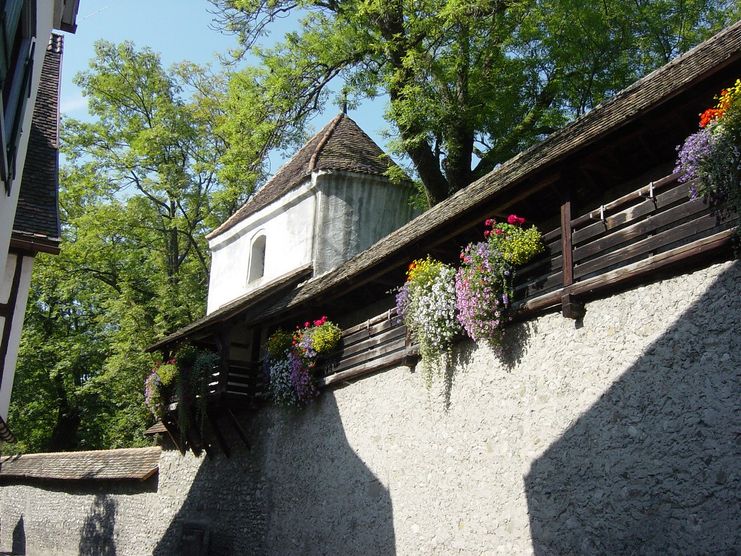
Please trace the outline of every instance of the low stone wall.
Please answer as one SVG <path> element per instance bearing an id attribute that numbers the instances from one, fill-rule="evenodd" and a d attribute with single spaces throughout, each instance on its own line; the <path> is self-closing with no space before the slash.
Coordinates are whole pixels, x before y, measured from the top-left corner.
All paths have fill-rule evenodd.
<path id="1" fill-rule="evenodd" d="M 741 550 L 741 449 L 736 439 L 741 426 L 741 347 L 738 334 L 741 311 L 741 264 L 729 262 L 589 303 L 583 321 L 576 323 L 553 313 L 513 327 L 506 356 L 500 359 L 485 347 L 467 343 L 457 346 L 450 369 L 437 373 L 428 391 L 420 374 L 402 366 L 328 392 L 305 410 L 270 409 L 242 418 L 252 446 L 248 450 L 232 438 L 233 457 L 198 458 L 164 450 L 156 492 L 66 492 L 41 486 L 7 485 L 0 488 L 0 550 L 10 550 L 17 518 L 22 515 L 27 554 L 78 553 L 86 530 L 101 530 L 116 554 L 178 554 L 203 542 L 216 554 L 452 554 L 733 553 Z"/>

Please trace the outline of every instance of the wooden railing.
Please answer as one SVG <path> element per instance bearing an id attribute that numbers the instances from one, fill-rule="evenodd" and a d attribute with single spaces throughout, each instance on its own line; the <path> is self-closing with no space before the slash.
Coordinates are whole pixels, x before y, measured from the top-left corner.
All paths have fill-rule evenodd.
<path id="1" fill-rule="evenodd" d="M 675 175 L 648 184 L 590 212 L 572 218 L 569 200 L 564 200 L 562 226 L 543 235 L 547 250 L 541 257 L 518 270 L 515 284 L 516 314 L 521 318 L 551 307 L 561 306 L 565 316 L 578 317 L 578 300 L 587 294 L 593 296 L 627 282 L 651 279 L 657 271 L 673 265 L 682 264 L 725 246 L 733 233 L 733 223 L 714 214 L 702 199 L 689 199 L 688 184 L 679 184 Z M 406 328 L 393 308 L 362 323 L 343 330 L 341 348 L 319 366 L 322 385 L 329 386 L 389 367 L 411 362 L 419 352 L 407 336 Z M 258 399 L 265 394 L 265 375 L 260 364 L 230 363 L 230 370 L 226 383 L 226 392 L 233 397 L 243 399 Z M 217 388 L 219 372 L 214 374 L 212 386 Z"/>

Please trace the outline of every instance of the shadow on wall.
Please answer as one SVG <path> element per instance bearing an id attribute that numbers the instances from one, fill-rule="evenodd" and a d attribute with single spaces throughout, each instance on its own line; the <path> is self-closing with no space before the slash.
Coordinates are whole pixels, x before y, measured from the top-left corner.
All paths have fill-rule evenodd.
<path id="1" fill-rule="evenodd" d="M 79 555 L 115 556 L 116 552 L 114 534 L 114 530 L 116 514 L 116 501 L 106 494 L 98 494 L 94 499 L 84 523 L 80 531 Z"/>
<path id="2" fill-rule="evenodd" d="M 26 539 L 23 515 L 21 515 L 12 532 L 12 544 L 11 546 L 12 554 L 17 555 L 26 555 Z"/>
<path id="3" fill-rule="evenodd" d="M 663 553 L 734 554 L 741 548 L 741 447 L 738 436 L 741 429 L 741 344 L 739 336 L 741 265 L 737 262 L 638 359 L 603 396 L 534 462 L 525 480 L 534 552 L 539 555 L 562 554 L 659 554 Z"/>
<path id="4" fill-rule="evenodd" d="M 236 437 L 227 439 L 233 450 L 230 458 L 220 455 L 204 460 L 180 509 L 154 550 L 155 555 L 184 554 L 196 555 L 215 554 L 297 554 L 390 555 L 395 553 L 392 506 L 388 491 L 359 458 L 348 443 L 333 393 L 325 392 L 316 402 L 301 410 L 263 409 L 258 413 L 241 416 L 240 420 L 249 431 L 251 449 L 246 449 Z M 167 478 L 161 477 L 161 488 Z"/>

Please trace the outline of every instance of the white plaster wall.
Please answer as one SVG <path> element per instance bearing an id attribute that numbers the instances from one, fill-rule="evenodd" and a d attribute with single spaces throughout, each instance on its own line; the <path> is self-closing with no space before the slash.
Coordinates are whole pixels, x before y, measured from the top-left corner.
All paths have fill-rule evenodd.
<path id="1" fill-rule="evenodd" d="M 309 179 L 303 185 L 280 200 L 255 213 L 233 228 L 211 240 L 209 244 L 212 254 L 207 311 L 211 313 L 218 308 L 280 276 L 311 262 L 312 235 L 316 202 L 315 192 Z M 248 283 L 248 273 L 252 242 L 255 237 L 262 234 L 266 235 L 264 278 Z"/>
<path id="2" fill-rule="evenodd" d="M 212 255 L 207 312 L 211 313 L 218 308 L 282 275 L 311 262 L 314 267 L 314 277 L 328 272 L 400 227 L 414 217 L 415 213 L 409 202 L 410 188 L 390 184 L 384 177 L 342 172 L 317 172 L 296 190 L 254 214 L 209 242 Z M 266 234 L 265 271 L 263 278 L 253 282 L 247 282 L 252 242 L 258 235 Z"/>
<path id="3" fill-rule="evenodd" d="M 37 2 L 37 22 L 36 33 L 37 41 L 34 53 L 34 59 L 31 94 L 26 106 L 17 156 L 16 173 L 9 197 L 5 192 L 5 185 L 0 182 L 0 276 L 3 276 L 9 249 L 9 245 L 14 219 L 28 144 L 28 140 L 36 97 L 40 80 L 43 61 L 52 29 L 54 2 L 46 0 L 41 2 Z"/>
<path id="4" fill-rule="evenodd" d="M 416 215 L 409 201 L 412 190 L 408 187 L 391 184 L 385 177 L 343 172 L 322 172 L 316 177 L 319 194 L 314 254 L 315 275 L 321 275 L 334 269 L 355 255 L 368 248 L 380 239 L 405 224 Z"/>
<path id="5" fill-rule="evenodd" d="M 22 257 L 22 268 L 17 299 L 13 316 L 11 334 L 9 340 L 8 351 L 6 356 L 4 372 L 0 386 L 0 415 L 7 423 L 7 417 L 14 379 L 15 370 L 26 306 L 30 287 L 34 257 Z M 9 254 L 4 280 L 2 287 L 2 299 L 7 301 L 9 287 L 12 281 L 18 256 L 14 254 Z M 1 335 L 7 323 L 3 319 Z"/>

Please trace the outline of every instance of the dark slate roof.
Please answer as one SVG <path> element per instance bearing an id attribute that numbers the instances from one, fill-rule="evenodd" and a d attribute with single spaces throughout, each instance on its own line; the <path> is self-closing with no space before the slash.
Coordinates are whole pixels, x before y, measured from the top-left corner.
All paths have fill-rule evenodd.
<path id="1" fill-rule="evenodd" d="M 413 246 L 422 240 L 434 237 L 435 232 L 467 211 L 513 189 L 526 178 L 546 168 L 552 167 L 576 152 L 618 130 L 651 110 L 659 109 L 672 98 L 728 65 L 741 62 L 741 22 L 738 22 L 620 92 L 614 97 L 536 145 L 522 152 L 485 176 L 441 202 L 332 271 L 274 298 L 271 306 L 267 308 L 242 304 L 241 309 L 246 325 L 310 304 L 336 287 L 348 291 L 363 284 L 361 277 L 391 263 L 395 257 L 408 262 L 410 252 L 416 252 Z M 155 347 L 160 347 L 174 339 L 181 339 L 189 333 L 187 327 L 158 343 Z M 199 331 L 210 324 L 206 318 L 199 322 Z"/>
<path id="2" fill-rule="evenodd" d="M 59 243 L 60 229 L 57 201 L 58 185 L 58 140 L 60 72 L 63 46 L 63 36 L 52 34 L 44 59 L 39 87 L 35 103 L 26 157 L 13 229 L 14 238 L 42 244 L 50 244 L 55 246 Z"/>
<path id="3" fill-rule="evenodd" d="M 29 454 L 0 458 L 0 478 L 13 478 L 59 480 L 146 480 L 158 471 L 161 448 L 157 447 L 120 449 L 110 450 Z"/>
<path id="4" fill-rule="evenodd" d="M 211 232 L 206 238 L 210 239 L 231 228 L 238 223 L 286 194 L 297 186 L 314 171 L 319 170 L 344 171 L 383 176 L 387 170 L 396 165 L 369 136 L 350 118 L 343 114 L 339 114 L 314 136 L 260 189 L 239 209 L 221 225 Z"/>

